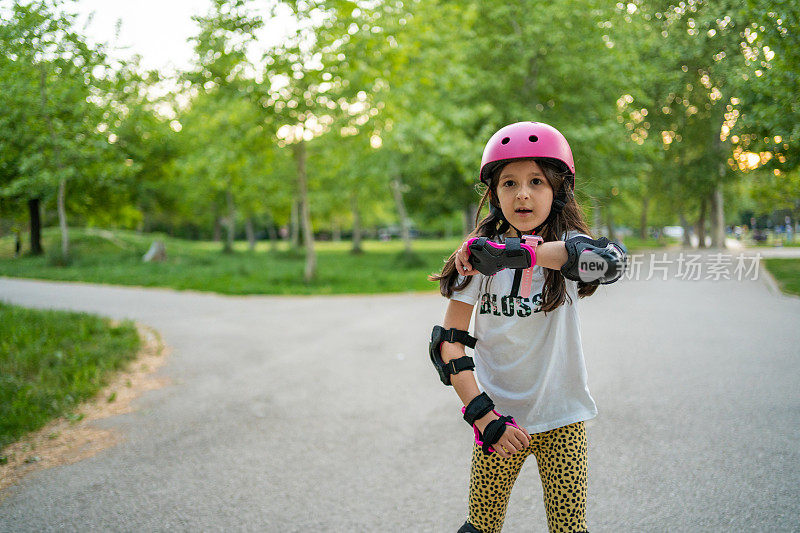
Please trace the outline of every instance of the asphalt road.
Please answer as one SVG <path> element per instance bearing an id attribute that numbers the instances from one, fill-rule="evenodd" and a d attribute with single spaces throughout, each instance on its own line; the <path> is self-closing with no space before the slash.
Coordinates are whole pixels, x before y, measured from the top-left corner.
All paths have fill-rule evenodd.
<path id="1" fill-rule="evenodd" d="M 465 519 L 472 432 L 460 418 L 460 404 L 453 390 L 441 386 L 427 358 L 430 326 L 441 321 L 447 301 L 435 294 L 297 297 L 231 297 L 198 293 L 0 278 L 0 299 L 26 306 L 81 310 L 119 318 L 131 318 L 156 328 L 173 351 L 160 373 L 171 378 L 174 384 L 145 394 L 133 403 L 137 411 L 101 421 L 101 426 L 122 432 L 124 442 L 82 462 L 37 472 L 10 488 L 0 506 L 0 531 L 115 531 L 454 532 Z M 647 262 L 640 280 L 623 280 L 580 302 L 589 385 L 601 414 L 587 424 L 589 451 L 588 525 L 591 532 L 800 531 L 800 299 L 778 295 L 764 280 L 686 280 L 666 275 L 647 280 Z M 546 522 L 535 458 L 529 458 L 512 493 L 505 532 L 545 532 Z"/>

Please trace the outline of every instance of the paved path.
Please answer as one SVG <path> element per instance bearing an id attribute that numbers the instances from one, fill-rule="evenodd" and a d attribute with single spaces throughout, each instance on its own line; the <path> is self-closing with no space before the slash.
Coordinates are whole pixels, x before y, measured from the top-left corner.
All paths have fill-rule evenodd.
<path id="1" fill-rule="evenodd" d="M 748 248 L 746 249 L 748 253 L 757 253 L 766 258 L 800 258 L 800 247 L 762 247 L 758 248 Z"/>
<path id="2" fill-rule="evenodd" d="M 471 432 L 461 419 L 454 391 L 440 385 L 425 353 L 430 327 L 442 318 L 446 301 L 431 294 L 314 297 L 228 297 L 190 292 L 0 279 L 0 299 L 28 306 L 84 310 L 117 318 L 132 318 L 158 329 L 174 351 L 160 372 L 175 384 L 145 394 L 135 402 L 136 412 L 104 420 L 101 426 L 122 432 L 125 441 L 85 461 L 34 473 L 12 488 L 0 507 L 0 531 L 116 531 L 453 532 L 465 519 Z M 655 276 L 648 281 L 623 280 L 580 302 L 590 387 L 601 414 L 586 424 L 589 442 L 589 525 L 592 532 L 798 531 L 800 511 L 800 327 L 800 299 L 779 296 L 764 281 L 691 281 Z M 525 466 L 512 495 L 505 532 L 546 532 L 540 482 L 533 458 Z"/>
<path id="3" fill-rule="evenodd" d="M 765 258 L 800 258 L 800 246 L 770 246 L 748 247 L 744 246 L 742 242 L 736 239 L 726 238 L 725 241 L 727 249 L 727 253 L 736 254 L 742 252 L 748 254 L 758 254 Z"/>

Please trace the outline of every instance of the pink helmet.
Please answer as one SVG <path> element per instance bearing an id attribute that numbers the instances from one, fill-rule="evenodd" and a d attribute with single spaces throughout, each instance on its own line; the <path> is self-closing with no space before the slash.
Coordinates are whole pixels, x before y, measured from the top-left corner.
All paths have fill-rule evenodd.
<path id="1" fill-rule="evenodd" d="M 486 144 L 481 161 L 480 180 L 489 186 L 493 166 L 489 163 L 511 159 L 535 157 L 540 158 L 549 158 L 560 164 L 562 171 L 571 174 L 571 179 L 566 180 L 570 183 L 570 188 L 574 188 L 574 177 L 575 169 L 571 149 L 565 137 L 555 128 L 545 123 L 527 121 L 514 123 L 506 126 L 497 131 Z"/>

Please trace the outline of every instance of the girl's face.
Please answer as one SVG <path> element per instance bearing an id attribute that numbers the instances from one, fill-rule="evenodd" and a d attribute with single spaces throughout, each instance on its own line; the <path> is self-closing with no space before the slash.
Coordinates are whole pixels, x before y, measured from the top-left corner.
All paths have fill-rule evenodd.
<path id="1" fill-rule="evenodd" d="M 529 232 L 544 222 L 550 213 L 554 195 L 552 187 L 545 176 L 540 166 L 534 161 L 525 160 L 508 163 L 500 172 L 496 191 L 502 212 L 509 223 L 524 233 Z"/>

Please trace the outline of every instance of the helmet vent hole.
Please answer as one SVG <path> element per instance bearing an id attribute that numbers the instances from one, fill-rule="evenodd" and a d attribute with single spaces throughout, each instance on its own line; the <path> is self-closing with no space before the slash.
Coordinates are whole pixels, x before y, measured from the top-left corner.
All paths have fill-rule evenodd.
<path id="1" fill-rule="evenodd" d="M 534 135 L 530 135 L 532 136 L 529 136 L 529 141 L 532 142 L 537 142 L 538 140 L 538 136 Z"/>
<path id="2" fill-rule="evenodd" d="M 510 142 L 510 138 L 508 137 L 506 137 L 502 139 L 501 144 L 503 144 L 504 145 L 509 143 Z"/>

